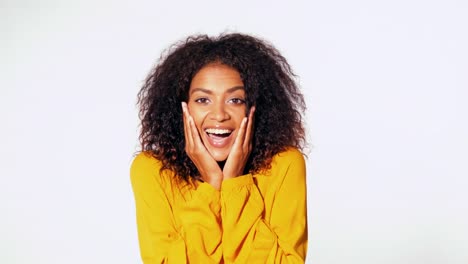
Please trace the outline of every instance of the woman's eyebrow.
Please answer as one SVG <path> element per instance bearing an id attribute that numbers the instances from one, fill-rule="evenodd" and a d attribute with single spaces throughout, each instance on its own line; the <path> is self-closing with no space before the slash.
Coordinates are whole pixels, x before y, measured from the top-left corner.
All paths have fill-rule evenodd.
<path id="1" fill-rule="evenodd" d="M 209 94 L 211 94 L 214 93 L 210 90 L 202 88 L 193 88 L 191 92 L 190 91 L 190 95 L 198 91 L 203 92 Z"/>
<path id="2" fill-rule="evenodd" d="M 208 89 L 200 88 L 193 88 L 190 94 L 192 94 L 198 91 L 199 92 L 203 92 L 209 94 L 213 94 L 213 91 Z M 230 88 L 225 91 L 228 93 L 232 93 L 238 90 L 244 90 L 244 87 L 242 86 L 236 86 L 231 88 Z"/>
<path id="3" fill-rule="evenodd" d="M 229 93 L 233 93 L 235 91 L 240 90 L 244 90 L 244 87 L 242 86 L 237 86 L 230 88 L 226 91 Z"/>

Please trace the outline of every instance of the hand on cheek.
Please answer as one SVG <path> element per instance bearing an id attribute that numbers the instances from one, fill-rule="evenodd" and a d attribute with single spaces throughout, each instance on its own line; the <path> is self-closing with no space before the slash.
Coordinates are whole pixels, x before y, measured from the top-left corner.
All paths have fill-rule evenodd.
<path id="1" fill-rule="evenodd" d="M 232 147 L 223 169 L 223 179 L 228 179 L 236 177 L 242 175 L 248 158 L 250 154 L 252 147 L 252 139 L 255 107 L 252 107 L 249 112 L 249 116 L 243 119 L 234 143 Z"/>
<path id="2" fill-rule="evenodd" d="M 223 173 L 215 160 L 209 153 L 201 140 L 197 129 L 193 119 L 190 115 L 186 103 L 182 102 L 183 119 L 184 127 L 185 143 L 185 150 L 187 154 L 194 163 L 200 173 L 202 180 L 212 185 L 214 188 L 219 190 L 223 179 Z"/>

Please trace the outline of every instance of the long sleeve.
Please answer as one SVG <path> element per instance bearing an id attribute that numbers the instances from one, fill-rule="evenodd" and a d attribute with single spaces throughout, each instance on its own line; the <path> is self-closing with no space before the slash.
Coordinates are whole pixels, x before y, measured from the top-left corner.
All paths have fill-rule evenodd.
<path id="1" fill-rule="evenodd" d="M 174 191 L 171 178 L 159 174 L 161 163 L 146 153 L 141 153 L 133 161 L 130 172 L 131 180 L 135 198 L 139 241 L 142 260 L 144 264 L 161 263 L 185 263 L 189 260 L 195 263 L 219 263 L 222 258 L 221 238 L 222 234 L 220 219 L 220 193 L 206 183 L 201 184 L 187 196 L 182 198 L 180 190 Z"/>
<path id="2" fill-rule="evenodd" d="M 305 164 L 302 154 L 295 150 L 290 150 L 276 156 L 273 160 L 271 174 L 255 178 L 251 175 L 246 175 L 224 181 L 221 188 L 221 195 L 224 259 L 226 263 L 304 263 L 307 249 L 307 228 Z M 263 188 L 263 193 L 260 192 L 259 187 Z"/>

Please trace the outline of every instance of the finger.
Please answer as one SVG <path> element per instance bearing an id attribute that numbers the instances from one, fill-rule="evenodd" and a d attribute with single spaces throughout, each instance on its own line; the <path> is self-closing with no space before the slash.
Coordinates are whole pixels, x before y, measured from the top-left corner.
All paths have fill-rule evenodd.
<path id="1" fill-rule="evenodd" d="M 197 146 L 200 141 L 200 137 L 193 118 L 190 114 L 188 108 L 188 107 L 185 103 L 185 109 L 187 121 L 188 121 L 187 124 L 188 133 L 192 144 L 192 146 Z"/>
<path id="2" fill-rule="evenodd" d="M 246 131 L 246 127 L 247 119 L 248 118 L 244 117 L 241 123 L 237 136 L 233 145 L 233 149 L 235 149 L 237 147 L 242 147 L 243 145 L 244 140 Z"/>
<path id="3" fill-rule="evenodd" d="M 244 117 L 239 128 L 238 132 L 223 169 L 224 179 L 232 178 L 242 174 L 243 169 L 245 165 L 243 146 L 243 141 L 245 136 L 247 117 Z"/>
<path id="4" fill-rule="evenodd" d="M 184 102 L 182 102 L 183 113 L 184 127 L 184 131 L 186 142 L 186 146 L 190 148 L 194 147 L 193 146 L 193 142 L 192 135 L 190 127 L 190 123 L 189 114 L 187 108 L 187 104 Z"/>
<path id="5" fill-rule="evenodd" d="M 186 118 L 184 102 L 181 102 L 182 112 L 183 121 L 184 133 L 185 141 L 187 145 L 187 122 Z"/>
<path id="6" fill-rule="evenodd" d="M 255 107 L 256 106 L 252 106 L 249 112 L 248 123 L 247 122 L 246 134 L 246 138 L 245 136 L 243 147 L 248 149 L 251 144 L 251 140 L 253 136 L 254 117 Z"/>
<path id="7" fill-rule="evenodd" d="M 192 140 L 195 146 L 200 147 L 204 147 L 203 142 L 202 144 L 201 139 L 197 128 L 193 119 L 193 117 L 189 116 L 189 129 L 191 134 Z"/>
<path id="8" fill-rule="evenodd" d="M 186 122 L 187 136 L 189 137 L 188 141 L 190 142 L 190 145 L 193 150 L 198 149 L 198 150 L 203 149 L 207 150 L 201 139 L 198 129 L 195 124 L 195 122 L 193 118 L 190 114 L 186 103 L 183 103 L 185 114 Z"/>

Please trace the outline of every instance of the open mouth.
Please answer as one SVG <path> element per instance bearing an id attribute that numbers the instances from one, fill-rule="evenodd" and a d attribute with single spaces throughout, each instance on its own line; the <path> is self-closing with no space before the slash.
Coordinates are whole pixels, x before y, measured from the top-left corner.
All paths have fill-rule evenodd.
<path id="1" fill-rule="evenodd" d="M 207 133 L 208 137 L 214 140 L 220 140 L 224 139 L 228 137 L 232 134 L 232 130 L 228 129 L 223 129 L 209 128 L 204 130 Z"/>
<path id="2" fill-rule="evenodd" d="M 227 156 L 234 141 L 235 134 L 235 130 L 227 128 L 205 128 L 204 131 L 203 142 L 212 156 L 218 161 L 226 160 Z"/>

